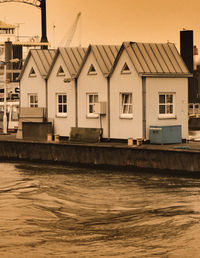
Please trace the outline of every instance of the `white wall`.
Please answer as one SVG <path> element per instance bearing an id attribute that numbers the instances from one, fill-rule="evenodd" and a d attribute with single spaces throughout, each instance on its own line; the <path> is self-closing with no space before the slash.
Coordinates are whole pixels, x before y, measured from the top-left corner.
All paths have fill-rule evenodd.
<path id="1" fill-rule="evenodd" d="M 100 128 L 100 120 L 99 116 L 95 118 L 87 117 L 87 98 L 86 94 L 89 93 L 98 93 L 98 98 L 99 102 L 107 102 L 107 80 L 103 75 L 94 57 L 92 52 L 91 51 L 85 63 L 78 79 L 78 127 L 95 128 Z M 108 116 L 106 111 L 106 115 L 102 116 L 102 120 L 103 136 L 104 138 L 108 137 Z M 93 64 L 96 70 L 97 74 L 95 75 L 88 75 L 88 71 L 91 65 L 92 64 Z"/>
<path id="2" fill-rule="evenodd" d="M 69 83 L 64 83 L 64 78 L 70 78 L 70 75 L 67 69 L 61 56 L 59 55 L 55 63 L 48 80 L 48 119 L 49 121 L 53 121 L 54 123 L 55 134 L 57 134 L 61 136 L 69 136 L 70 134 L 71 127 L 75 127 L 75 84 L 73 80 Z M 57 117 L 56 112 L 56 104 L 57 106 L 56 95 L 56 94 L 60 93 L 67 94 L 67 117 Z M 57 76 L 58 68 L 59 70 L 60 64 L 65 72 L 65 76 Z"/>
<path id="3" fill-rule="evenodd" d="M 111 119 L 110 123 L 111 127 L 111 131 L 110 138 L 126 139 L 130 137 L 134 139 L 142 137 L 142 80 L 136 72 L 134 67 L 129 58 L 126 51 L 124 50 L 116 67 L 114 72 L 111 77 L 110 82 L 110 94 L 111 104 L 110 113 Z M 133 117 L 130 119 L 120 118 L 120 93 L 127 93 L 125 92 L 132 93 L 133 101 Z M 131 70 L 131 74 L 121 74 L 122 67 L 123 68 L 125 61 Z"/>
<path id="4" fill-rule="evenodd" d="M 28 94 L 33 93 L 39 94 L 38 95 L 38 107 L 46 107 L 46 85 L 45 81 L 42 77 L 32 57 L 33 56 L 31 56 L 25 70 L 21 80 L 20 83 L 20 106 L 23 107 L 28 107 L 29 103 L 28 96 Z M 36 75 L 36 77 L 29 77 L 29 74 L 32 67 L 35 71 Z"/>
<path id="5" fill-rule="evenodd" d="M 182 125 L 182 139 L 188 139 L 188 78 L 147 78 L 146 81 L 146 129 L 147 139 L 149 139 L 149 125 L 154 126 L 161 125 L 159 126 L 172 125 Z M 159 111 L 159 100 L 158 93 L 161 92 L 175 92 L 175 113 L 176 117 L 173 119 L 159 119 L 158 115 Z"/>

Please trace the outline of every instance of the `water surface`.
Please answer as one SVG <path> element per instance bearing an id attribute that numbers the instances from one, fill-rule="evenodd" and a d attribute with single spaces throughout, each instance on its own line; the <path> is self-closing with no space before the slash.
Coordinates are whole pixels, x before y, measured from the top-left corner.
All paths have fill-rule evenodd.
<path id="1" fill-rule="evenodd" d="M 169 173 L 162 174 L 142 172 L 137 170 L 129 171 L 106 170 L 83 168 L 76 168 L 68 166 L 25 163 L 0 163 L 0 257 L 26 257 L 30 258 L 35 257 L 159 257 L 200 257 L 200 246 L 199 242 L 200 234 L 200 177 L 173 175 Z"/>

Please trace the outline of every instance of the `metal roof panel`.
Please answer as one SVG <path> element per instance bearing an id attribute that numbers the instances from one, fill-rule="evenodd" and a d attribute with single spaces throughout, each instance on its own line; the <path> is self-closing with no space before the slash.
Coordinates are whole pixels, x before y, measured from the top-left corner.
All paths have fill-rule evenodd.
<path id="1" fill-rule="evenodd" d="M 76 47 L 70 48 L 72 47 L 68 47 L 66 48 L 63 47 L 59 48 L 60 53 L 70 74 L 72 78 L 73 77 L 76 77 L 80 68 L 81 65 L 85 56 L 86 50 L 87 50 L 86 48 Z"/>
<path id="2" fill-rule="evenodd" d="M 169 57 L 170 61 L 171 61 L 172 65 L 174 68 L 176 73 L 180 73 L 182 72 L 178 62 L 177 61 L 174 55 L 174 54 L 171 49 L 168 44 L 166 44 L 162 46 L 164 47 L 168 57 Z"/>
<path id="3" fill-rule="evenodd" d="M 149 59 L 150 58 L 152 63 L 153 63 L 155 68 L 158 73 L 162 73 L 163 71 L 163 70 L 159 62 L 158 61 L 157 57 L 154 51 L 153 50 L 152 46 L 150 45 L 153 45 L 149 43 L 145 43 L 143 44 L 145 48 L 149 55 Z"/>
<path id="4" fill-rule="evenodd" d="M 176 72 L 174 67 L 173 66 L 173 65 L 168 55 L 168 51 L 167 53 L 166 48 L 164 44 L 156 44 L 158 48 L 158 49 L 160 52 L 162 57 L 165 62 L 168 69 L 170 73 L 174 73 Z"/>
<path id="5" fill-rule="evenodd" d="M 178 52 L 178 51 L 174 44 L 173 43 L 169 43 L 168 45 L 171 50 L 173 53 L 176 59 L 176 60 L 178 63 L 182 72 L 185 73 L 189 73 L 188 69 L 185 64 L 182 58 Z"/>
<path id="6" fill-rule="evenodd" d="M 137 72 L 140 73 L 144 72 L 144 71 L 138 58 L 138 57 L 133 49 L 129 43 L 124 43 L 124 45 L 129 56 Z"/>
<path id="7" fill-rule="evenodd" d="M 140 75 L 153 76 L 161 76 L 186 77 L 190 77 L 191 75 L 188 70 L 176 48 L 173 43 L 146 43 L 128 42 L 124 42 L 123 45 L 129 56 L 136 70 Z M 117 59 L 118 60 L 120 55 L 124 48 L 121 48 L 119 55 Z"/>
<path id="8" fill-rule="evenodd" d="M 142 68 L 143 72 L 150 72 L 149 66 L 148 68 L 145 58 L 144 60 L 144 58 L 143 54 L 142 54 L 140 49 L 138 45 L 138 43 L 134 43 L 133 45 L 132 43 L 132 49 L 134 50 L 135 54 L 137 57 L 137 58 L 139 61 Z"/>
<path id="9" fill-rule="evenodd" d="M 169 70 L 165 62 L 165 61 L 162 56 L 160 52 L 156 43 L 152 43 L 150 44 L 152 51 L 153 49 L 154 55 L 155 55 L 157 60 L 160 65 L 161 68 L 164 73 L 169 73 Z"/>
<path id="10" fill-rule="evenodd" d="M 154 64 L 151 59 L 149 53 L 145 47 L 143 43 L 139 43 L 137 44 L 144 59 L 147 65 L 147 66 L 152 73 L 157 72 L 155 68 Z"/>
<path id="11" fill-rule="evenodd" d="M 40 55 L 38 51 L 41 51 L 39 50 L 31 50 L 33 58 L 37 66 L 39 71 L 40 71 L 41 75 L 44 76 L 46 75 L 46 71 L 42 62 Z"/>
<path id="12" fill-rule="evenodd" d="M 97 45 L 92 45 L 92 51 L 96 59 L 97 63 L 98 63 L 101 70 L 104 75 L 107 75 L 109 71 L 108 70 L 108 69 L 100 53 L 99 46 Z"/>

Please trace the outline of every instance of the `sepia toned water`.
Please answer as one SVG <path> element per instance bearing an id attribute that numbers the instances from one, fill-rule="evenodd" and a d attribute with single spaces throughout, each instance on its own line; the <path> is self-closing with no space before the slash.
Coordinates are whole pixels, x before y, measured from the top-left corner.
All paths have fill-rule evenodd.
<path id="1" fill-rule="evenodd" d="M 171 173 L 160 174 L 137 171 L 124 171 L 81 168 L 75 168 L 66 166 L 25 163 L 0 163 L 0 257 L 30 258 L 35 257 L 154 257 L 200 257 L 200 177 L 175 175 Z"/>

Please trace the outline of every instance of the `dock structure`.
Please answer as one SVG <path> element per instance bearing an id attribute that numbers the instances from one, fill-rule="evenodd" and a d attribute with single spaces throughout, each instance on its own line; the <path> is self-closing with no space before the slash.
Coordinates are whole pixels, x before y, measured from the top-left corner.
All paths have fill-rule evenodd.
<path id="1" fill-rule="evenodd" d="M 178 144 L 166 145 L 154 145 L 150 144 L 132 145 L 125 143 L 104 142 L 96 143 L 66 142 L 56 141 L 43 141 L 17 140 L 15 135 L 0 135 L 0 160 L 19 161 L 54 162 L 75 165 L 94 166 L 106 168 L 111 166 L 117 168 L 119 167 L 124 169 L 131 168 L 150 169 L 152 172 L 158 170 L 172 172 L 180 171 L 183 172 L 198 173 L 200 170 L 200 142 L 190 142 Z"/>

